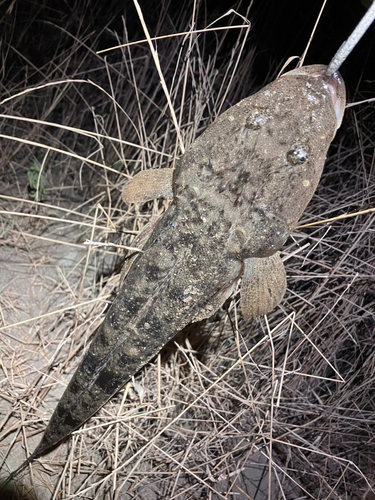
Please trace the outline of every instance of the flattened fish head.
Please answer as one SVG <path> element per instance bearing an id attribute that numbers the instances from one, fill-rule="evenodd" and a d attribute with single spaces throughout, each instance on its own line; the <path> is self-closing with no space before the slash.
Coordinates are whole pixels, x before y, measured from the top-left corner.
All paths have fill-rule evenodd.
<path id="1" fill-rule="evenodd" d="M 342 120 L 345 104 L 345 84 L 337 72 L 331 77 L 325 77 L 326 66 L 314 65 L 299 68 L 285 74 L 256 93 L 228 109 L 195 141 L 177 165 L 175 179 L 176 203 L 189 203 L 189 193 L 194 191 L 194 202 L 226 220 L 231 228 L 228 245 L 229 254 L 240 260 L 251 257 L 266 257 L 279 250 L 298 221 L 310 200 L 318 184 L 330 144 Z"/>
<path id="2" fill-rule="evenodd" d="M 331 77 L 325 77 L 326 66 L 316 65 L 299 68 L 287 73 L 252 96 L 230 109 L 220 117 L 221 123 L 225 120 L 236 128 L 237 144 L 241 147 L 233 147 L 228 155 L 236 155 L 236 169 L 232 170 L 227 185 L 237 187 L 232 208 L 232 217 L 238 221 L 234 229 L 244 232 L 242 251 L 235 253 L 243 258 L 252 257 L 265 257 L 272 254 L 281 247 L 287 237 L 294 228 L 314 193 L 320 179 L 329 146 L 342 121 L 345 105 L 345 85 L 340 75 L 336 73 Z M 216 159 L 225 158 L 220 152 Z M 226 136 L 231 136 L 227 125 Z M 240 181 L 246 177 L 246 185 Z"/>

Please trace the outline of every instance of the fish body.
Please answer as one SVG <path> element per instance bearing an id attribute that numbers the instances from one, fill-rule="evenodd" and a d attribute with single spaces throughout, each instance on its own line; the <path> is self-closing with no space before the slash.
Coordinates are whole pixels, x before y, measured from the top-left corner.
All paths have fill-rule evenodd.
<path id="1" fill-rule="evenodd" d="M 285 291 L 285 272 L 278 252 L 293 229 L 313 194 L 320 178 L 328 148 L 341 121 L 345 103 L 345 87 L 338 73 L 328 80 L 323 77 L 325 65 L 300 68 L 288 73 L 224 112 L 192 145 L 178 162 L 174 173 L 165 169 L 165 180 L 156 191 L 173 193 L 173 202 L 157 222 L 141 252 L 135 258 L 117 296 L 57 406 L 40 443 L 27 462 L 58 444 L 97 412 L 126 382 L 161 350 L 163 346 L 188 324 L 211 316 L 231 294 L 239 279 L 243 280 L 241 301 L 244 314 L 250 318 L 267 312 L 280 302 Z M 136 175 L 124 197 L 127 201 L 132 187 L 138 188 Z M 157 195 L 152 185 L 154 171 L 150 171 L 150 193 Z M 146 186 L 143 199 L 149 194 Z"/>

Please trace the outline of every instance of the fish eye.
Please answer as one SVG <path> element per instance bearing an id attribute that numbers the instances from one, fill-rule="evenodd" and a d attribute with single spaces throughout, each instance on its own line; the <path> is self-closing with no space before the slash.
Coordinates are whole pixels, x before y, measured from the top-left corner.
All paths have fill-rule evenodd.
<path id="1" fill-rule="evenodd" d="M 300 165 L 306 162 L 308 158 L 308 151 L 306 147 L 302 146 L 297 146 L 292 149 L 288 151 L 286 157 L 289 164 L 293 166 Z"/>

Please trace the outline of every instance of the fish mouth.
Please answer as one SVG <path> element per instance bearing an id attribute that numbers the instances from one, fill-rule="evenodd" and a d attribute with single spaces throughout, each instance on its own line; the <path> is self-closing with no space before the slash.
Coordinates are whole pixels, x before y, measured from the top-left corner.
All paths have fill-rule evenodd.
<path id="1" fill-rule="evenodd" d="M 345 87 L 343 80 L 339 72 L 335 72 L 332 76 L 326 76 L 324 72 L 322 73 L 310 76 L 321 77 L 330 93 L 334 107 L 336 117 L 337 125 L 337 129 L 339 128 L 342 122 L 346 104 Z"/>
<path id="2" fill-rule="evenodd" d="M 346 102 L 346 95 L 345 84 L 339 72 L 335 72 L 333 75 L 327 76 L 326 74 L 327 66 L 323 65 L 313 65 L 309 66 L 303 66 L 290 71 L 281 76 L 281 78 L 286 75 L 305 76 L 322 79 L 325 86 L 331 97 L 336 118 L 337 129 L 340 127 L 344 114 Z"/>

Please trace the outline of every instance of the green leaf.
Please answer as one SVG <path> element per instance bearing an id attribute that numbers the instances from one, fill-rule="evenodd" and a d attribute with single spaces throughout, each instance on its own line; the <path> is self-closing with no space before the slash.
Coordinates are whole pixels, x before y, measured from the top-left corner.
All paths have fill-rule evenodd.
<path id="1" fill-rule="evenodd" d="M 37 161 L 33 160 L 31 164 L 27 173 L 28 178 L 29 190 L 29 194 L 30 198 L 36 201 L 40 201 L 43 195 L 45 186 L 45 175 Z"/>

